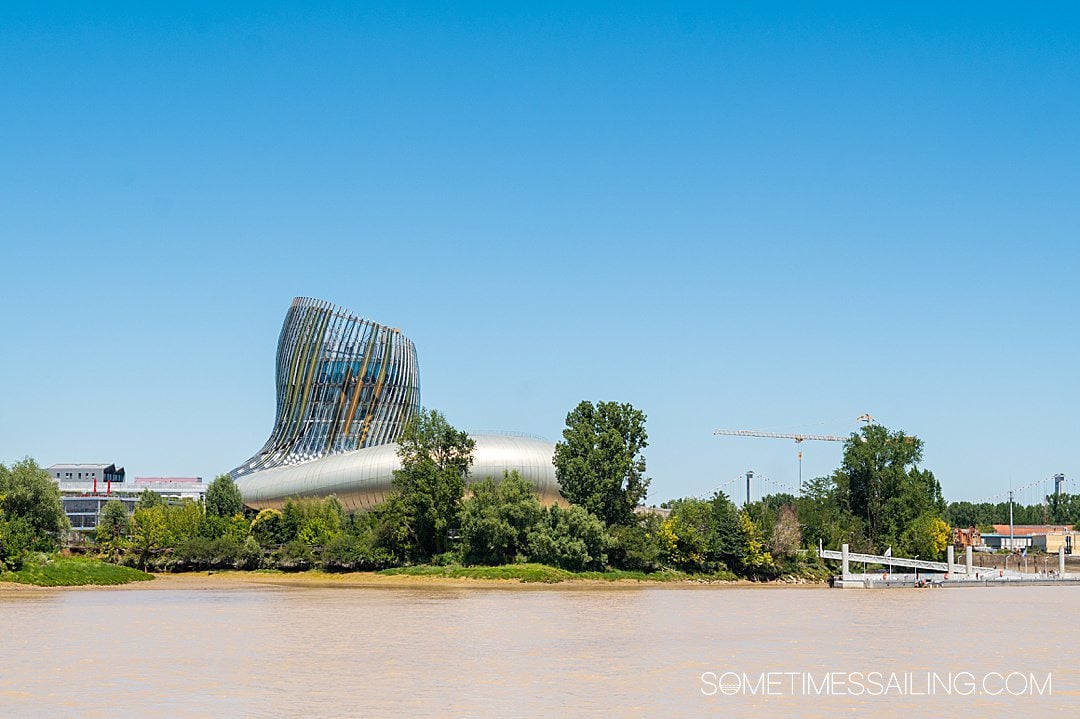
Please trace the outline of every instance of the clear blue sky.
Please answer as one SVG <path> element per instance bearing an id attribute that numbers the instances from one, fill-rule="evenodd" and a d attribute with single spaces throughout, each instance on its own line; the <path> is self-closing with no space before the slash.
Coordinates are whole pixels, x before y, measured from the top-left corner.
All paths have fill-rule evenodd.
<path id="1" fill-rule="evenodd" d="M 974 499 L 1060 471 L 1080 478 L 1077 308 L 1080 303 L 1080 24 L 1075 6 L 969 3 L 670 5 L 336 3 L 60 4 L 42 2 L 0 7 L 0 236 L 3 248 L 0 461 L 117 461 L 135 475 L 215 475 L 258 450 L 273 424 L 274 347 L 285 310 L 295 294 L 327 299 L 406 332 L 419 348 L 423 401 L 463 428 L 520 430 L 558 438 L 566 412 L 582 398 L 628 401 L 648 412 L 653 499 L 705 493 L 748 469 L 794 484 L 796 448 L 785 441 L 713 438 L 715 427 L 847 433 L 863 411 L 926 439 L 926 461 L 951 499 Z M 839 444 L 804 444 L 807 478 L 836 467 Z"/>

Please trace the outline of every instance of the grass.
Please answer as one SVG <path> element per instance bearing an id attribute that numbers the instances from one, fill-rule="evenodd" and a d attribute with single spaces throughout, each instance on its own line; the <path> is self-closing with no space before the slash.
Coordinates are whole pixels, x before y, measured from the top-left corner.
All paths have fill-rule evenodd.
<path id="1" fill-rule="evenodd" d="M 541 564 L 519 564 L 484 567 L 465 567 L 458 565 L 439 566 L 419 565 L 382 570 L 379 574 L 388 575 L 426 576 L 448 578 L 517 580 L 522 582 L 551 583 L 580 580 L 599 581 L 614 581 L 627 580 L 645 582 L 664 582 L 694 580 L 710 580 L 729 581 L 737 578 L 728 572 L 721 575 L 689 575 L 681 572 L 669 571 L 651 573 L 617 570 L 586 572 L 573 572 Z"/>
<path id="2" fill-rule="evenodd" d="M 77 557 L 54 557 L 43 560 L 33 560 L 25 564 L 22 569 L 14 572 L 0 572 L 0 581 L 48 587 L 93 585 L 118 585 L 153 579 L 151 574 L 134 569 L 87 558 Z"/>

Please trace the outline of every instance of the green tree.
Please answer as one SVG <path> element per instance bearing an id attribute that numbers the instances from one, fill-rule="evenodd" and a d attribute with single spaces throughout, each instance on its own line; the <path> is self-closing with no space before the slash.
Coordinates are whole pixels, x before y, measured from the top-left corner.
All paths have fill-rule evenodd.
<path id="1" fill-rule="evenodd" d="M 17 522 L 21 527 L 11 532 L 11 536 L 25 537 L 31 551 L 51 551 L 56 549 L 61 535 L 70 525 L 64 512 L 58 486 L 33 459 L 27 458 L 16 463 L 9 469 L 0 463 L 0 512 L 5 522 Z"/>
<path id="2" fill-rule="evenodd" d="M 305 545 L 325 546 L 343 531 L 345 520 L 344 510 L 335 496 L 323 498 L 292 498 L 286 501 L 283 507 L 281 529 L 285 542 L 297 541 Z"/>
<path id="3" fill-rule="evenodd" d="M 881 425 L 869 424 L 845 443 L 842 465 L 834 474 L 837 496 L 844 508 L 863 523 L 868 548 L 879 550 L 898 542 L 901 534 L 910 522 L 927 513 L 941 515 L 945 508 L 939 484 L 932 473 L 916 467 L 922 458 L 923 442 L 901 431 L 891 432 Z"/>
<path id="4" fill-rule="evenodd" d="M 646 496 L 650 480 L 645 475 L 646 464 L 641 452 L 647 446 L 646 415 L 627 403 L 582 401 L 567 417 L 562 441 L 556 444 L 554 459 L 556 474 L 563 496 L 572 503 L 583 507 L 610 525 L 631 525 L 635 523 L 634 509 Z"/>
<path id="5" fill-rule="evenodd" d="M 229 474 L 222 474 L 215 478 L 208 486 L 206 494 L 206 511 L 209 515 L 228 518 L 238 514 L 242 514 L 244 507 L 240 492 L 235 482 Z"/>
<path id="6" fill-rule="evenodd" d="M 660 548 L 669 563 L 682 570 L 695 572 L 705 570 L 714 556 L 714 547 L 716 530 L 712 504 L 707 500 L 696 498 L 686 498 L 673 502 L 670 514 L 661 524 L 659 530 Z"/>
<path id="7" fill-rule="evenodd" d="M 611 525 L 607 527 L 608 541 L 608 562 L 614 567 L 625 570 L 649 572 L 656 571 L 661 568 L 661 551 L 659 540 L 663 519 L 657 514 L 650 512 L 639 514 L 636 523 L 629 525 Z"/>
<path id="8" fill-rule="evenodd" d="M 280 545 L 287 541 L 283 514 L 280 510 L 268 508 L 260 511 L 252 521 L 250 527 L 250 533 L 260 545 L 264 547 Z"/>
<path id="9" fill-rule="evenodd" d="M 741 558 L 741 569 L 746 574 L 756 576 L 771 572 L 774 568 L 773 559 L 771 553 L 765 550 L 765 544 L 760 531 L 747 512 L 743 511 L 738 514 L 738 526 L 743 550 Z"/>
<path id="10" fill-rule="evenodd" d="M 900 538 L 900 550 L 906 556 L 918 556 L 923 559 L 939 560 L 944 558 L 950 535 L 950 528 L 941 518 L 933 514 L 924 514 L 909 523 L 905 528 Z"/>
<path id="11" fill-rule="evenodd" d="M 111 542 L 115 543 L 128 534 L 130 527 L 130 517 L 126 507 L 120 500 L 112 499 L 105 503 L 99 514 L 95 535 L 96 540 L 100 543 Z"/>
<path id="12" fill-rule="evenodd" d="M 524 553 L 528 532 L 539 523 L 544 511 L 531 485 L 516 471 L 506 473 L 501 481 L 495 482 L 491 477 L 470 485 L 471 495 L 463 503 L 461 517 L 462 556 L 466 563 L 495 565 L 511 563 Z"/>
<path id="13" fill-rule="evenodd" d="M 449 532 L 457 523 L 475 443 L 466 433 L 451 426 L 440 412 L 425 409 L 410 421 L 399 440 L 398 454 L 402 467 L 394 472 L 392 505 L 386 516 L 396 513 L 402 522 L 397 542 L 404 538 L 408 553 L 412 558 L 426 559 L 449 550 Z"/>
<path id="14" fill-rule="evenodd" d="M 138 553 L 138 565 L 140 569 L 146 569 L 148 563 L 154 554 L 170 545 L 172 540 L 168 516 L 169 506 L 161 504 L 149 507 L 143 507 L 137 506 L 132 518 L 132 543 Z"/>
<path id="15" fill-rule="evenodd" d="M 137 509 L 146 509 L 165 504 L 164 498 L 159 494 L 149 489 L 144 489 L 140 494 L 136 506 Z"/>
<path id="16" fill-rule="evenodd" d="M 32 530 L 27 520 L 22 517 L 6 518 L 2 509 L 0 509 L 0 571 L 6 570 L 18 570 L 22 565 L 31 549 L 32 541 Z"/>

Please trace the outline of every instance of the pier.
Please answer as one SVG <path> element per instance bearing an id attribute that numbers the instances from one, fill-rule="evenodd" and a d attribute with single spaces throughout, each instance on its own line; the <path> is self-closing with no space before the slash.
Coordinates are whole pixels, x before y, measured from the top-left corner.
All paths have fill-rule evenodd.
<path id="1" fill-rule="evenodd" d="M 1080 584 L 1080 576 L 1065 573 L 1065 552 L 1062 546 L 1058 552 L 1058 564 L 1056 572 L 1028 574 L 1018 571 L 974 565 L 972 547 L 967 547 L 962 565 L 955 562 L 954 548 L 949 545 L 945 562 L 921 559 L 850 552 L 848 544 L 843 544 L 840 551 L 827 550 L 819 546 L 819 558 L 841 561 L 841 572 L 833 581 L 833 587 L 848 589 L 865 588 L 919 587 L 1026 585 L 1049 585 Z M 852 562 L 887 567 L 885 571 L 854 573 L 850 570 Z M 894 573 L 892 567 L 898 567 L 915 570 L 914 572 Z"/>

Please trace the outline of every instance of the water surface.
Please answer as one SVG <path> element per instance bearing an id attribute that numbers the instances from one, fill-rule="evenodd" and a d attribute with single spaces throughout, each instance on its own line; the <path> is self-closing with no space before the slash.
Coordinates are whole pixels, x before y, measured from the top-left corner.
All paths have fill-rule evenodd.
<path id="1" fill-rule="evenodd" d="M 1017 587 L 922 590 L 843 591 L 820 588 L 694 588 L 646 587 L 462 588 L 433 585 L 409 587 L 242 587 L 198 590 L 148 589 L 0 592 L 0 715 L 17 717 L 216 716 L 701 716 L 833 717 L 838 713 L 880 717 L 943 716 L 1011 717 L 1040 715 L 1077 716 L 1080 708 L 1080 634 L 1075 617 L 1080 587 Z M 1052 672 L 1051 696 L 800 696 L 787 689 L 780 695 L 724 694 L 702 680 L 703 672 L 755 675 L 764 672 L 834 672 L 935 673 Z"/>

